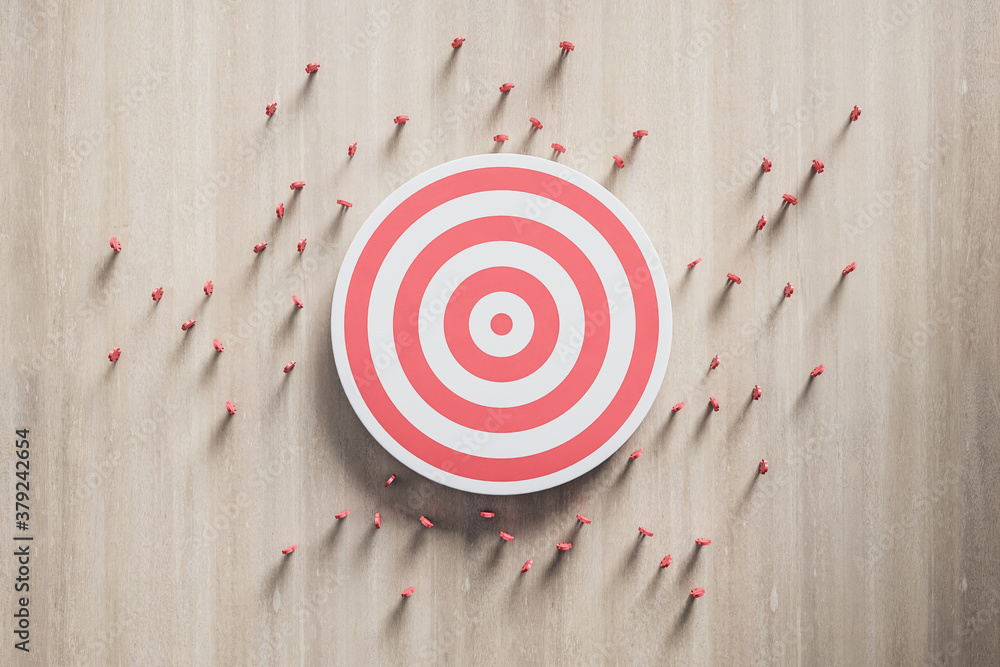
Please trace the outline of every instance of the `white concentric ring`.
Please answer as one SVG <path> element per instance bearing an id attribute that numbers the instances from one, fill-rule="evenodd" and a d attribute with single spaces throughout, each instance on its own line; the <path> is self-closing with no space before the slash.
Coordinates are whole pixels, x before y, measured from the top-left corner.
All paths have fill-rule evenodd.
<path id="1" fill-rule="evenodd" d="M 471 338 L 478 348 L 488 355 L 500 358 L 510 357 L 522 351 L 530 341 L 534 332 L 535 324 L 530 306 L 519 296 L 510 292 L 498 291 L 487 294 L 477 302 L 470 312 L 468 327 Z M 502 333 L 494 331 L 493 320 L 499 316 L 505 316 L 510 319 L 511 329 Z"/>

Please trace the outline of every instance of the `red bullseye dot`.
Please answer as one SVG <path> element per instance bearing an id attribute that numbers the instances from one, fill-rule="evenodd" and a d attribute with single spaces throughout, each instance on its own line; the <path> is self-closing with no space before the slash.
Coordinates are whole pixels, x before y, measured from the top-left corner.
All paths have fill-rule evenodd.
<path id="1" fill-rule="evenodd" d="M 490 326 L 493 332 L 498 335 L 503 336 L 509 333 L 513 327 L 513 322 L 509 315 L 502 313 L 497 313 L 491 320 Z"/>

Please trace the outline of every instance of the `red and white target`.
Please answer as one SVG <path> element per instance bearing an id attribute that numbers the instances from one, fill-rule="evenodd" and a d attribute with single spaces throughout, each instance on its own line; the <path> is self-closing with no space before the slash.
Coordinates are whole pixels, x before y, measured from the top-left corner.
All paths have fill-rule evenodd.
<path id="1" fill-rule="evenodd" d="M 361 420 L 380 444 L 411 469 L 450 487 L 487 494 L 517 494 L 545 489 L 576 478 L 605 460 L 633 433 L 649 409 L 664 378 L 671 340 L 671 311 L 666 279 L 652 243 L 623 204 L 596 182 L 563 165 L 531 156 L 492 154 L 461 159 L 435 167 L 401 186 L 371 214 L 348 249 L 335 288 L 332 313 L 333 351 L 345 392 Z"/>

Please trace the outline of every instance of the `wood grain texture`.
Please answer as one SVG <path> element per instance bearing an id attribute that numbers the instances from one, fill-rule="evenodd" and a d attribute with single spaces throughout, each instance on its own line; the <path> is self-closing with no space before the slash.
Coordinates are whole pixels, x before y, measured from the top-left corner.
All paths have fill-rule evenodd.
<path id="1" fill-rule="evenodd" d="M 423 664 L 840 664 L 993 664 L 1000 649 L 998 427 L 1000 423 L 998 107 L 1000 5 L 976 1 L 689 2 L 254 2 L 246 0 L 159 3 L 13 0 L 0 11 L 3 224 L 0 228 L 3 429 L 31 428 L 32 542 L 31 655 L 12 649 L 14 558 L 0 557 L 3 664 L 217 664 L 308 665 Z M 667 379 L 649 416 L 624 448 L 590 474 L 554 490 L 523 497 L 478 498 L 424 481 L 397 464 L 364 430 L 342 393 L 330 347 L 330 302 L 341 257 L 366 216 L 401 182 L 443 161 L 489 151 L 500 132 L 512 138 L 500 150 L 550 157 L 552 141 L 569 149 L 558 159 L 607 185 L 637 216 L 660 252 L 671 288 L 675 328 Z M 3 446 L 1 541 L 12 545 L 15 449 Z M 785 192 L 799 195 L 797 207 L 779 209 Z M 813 157 L 827 163 L 823 175 L 809 176 Z M 565 38 L 577 47 L 563 59 L 556 44 Z M 564 539 L 575 547 L 558 559 L 554 544 Z M 762 456 L 772 465 L 765 478 L 754 476 Z M 697 585 L 708 592 L 692 604 L 686 592 Z M 323 68 L 308 79 L 303 66 L 315 59 Z M 822 362 L 828 371 L 810 383 L 809 370 Z M 720 413 L 706 412 L 709 394 L 720 399 Z M 640 446 L 646 455 L 626 466 L 627 453 Z M 846 122 L 854 104 L 864 107 L 858 123 Z M 529 115 L 542 119 L 544 130 L 530 133 Z M 731 270 L 744 284 L 725 288 Z M 639 542 L 640 523 L 656 534 Z M 775 169 L 760 175 L 765 153 Z M 576 511 L 595 521 L 580 528 Z"/>

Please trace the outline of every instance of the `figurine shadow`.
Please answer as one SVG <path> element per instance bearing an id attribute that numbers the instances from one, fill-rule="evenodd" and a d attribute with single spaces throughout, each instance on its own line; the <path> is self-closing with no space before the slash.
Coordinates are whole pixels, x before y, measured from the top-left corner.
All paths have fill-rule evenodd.
<path id="1" fill-rule="evenodd" d="M 714 411 L 711 404 L 709 403 L 706 408 L 698 425 L 695 432 L 695 440 L 700 441 L 701 439 L 710 417 Z"/>
<path id="2" fill-rule="evenodd" d="M 626 480 L 630 476 L 634 461 L 632 460 L 626 460 L 625 464 L 621 469 L 617 476 L 613 485 L 617 490 Z M 578 532 L 582 523 L 578 521 L 578 525 L 576 531 Z"/>
<path id="3" fill-rule="evenodd" d="M 503 147 L 503 142 L 494 141 L 492 146 L 490 152 L 495 154 L 501 152 Z"/>
<path id="4" fill-rule="evenodd" d="M 838 307 L 843 292 L 843 288 L 846 281 L 847 276 L 842 273 L 838 280 L 828 295 L 824 307 L 824 312 Z"/>
<path id="5" fill-rule="evenodd" d="M 112 252 L 110 256 L 106 257 L 104 262 L 98 269 L 95 278 L 95 282 L 99 288 L 104 288 L 109 280 L 115 263 L 120 253 L 116 252 Z"/>
<path id="6" fill-rule="evenodd" d="M 283 554 L 280 561 L 274 564 L 271 569 L 264 582 L 263 591 L 265 599 L 269 602 L 273 599 L 280 585 L 285 578 L 290 567 L 291 554 L 287 555 Z"/>
<path id="7" fill-rule="evenodd" d="M 746 486 L 742 495 L 742 504 L 746 504 L 750 499 L 759 479 L 762 475 L 757 471 L 755 471 L 752 478 Z"/>
<path id="8" fill-rule="evenodd" d="M 408 598 L 400 597 L 392 613 L 386 618 L 385 625 L 385 629 L 390 632 L 398 629 L 402 622 L 406 609 Z"/>
<path id="9" fill-rule="evenodd" d="M 640 550 L 645 537 L 642 533 L 637 533 L 637 537 L 633 543 L 632 547 L 629 551 L 622 559 L 619 569 L 620 575 L 625 575 L 634 570 L 634 565 L 639 556 Z"/>
<path id="10" fill-rule="evenodd" d="M 213 350 L 210 360 L 203 366 L 202 375 L 203 380 L 210 380 L 215 374 L 219 365 L 219 358 L 221 354 Z"/>
<path id="11" fill-rule="evenodd" d="M 662 429 L 661 428 L 662 436 L 660 437 L 666 436 L 670 430 L 676 418 L 677 413 L 672 411 L 668 415 L 665 423 Z"/>
<path id="12" fill-rule="evenodd" d="M 538 130 L 532 125 L 522 141 L 518 149 L 520 153 L 528 154 L 531 144 L 538 132 Z"/>
<path id="13" fill-rule="evenodd" d="M 684 610 L 683 610 L 675 623 L 673 630 L 673 635 L 675 636 L 680 633 L 688 622 L 694 606 L 695 598 L 688 596 Z"/>
<path id="14" fill-rule="evenodd" d="M 743 405 L 739 414 L 727 430 L 726 440 L 733 440 L 745 426 L 748 412 L 753 402 L 752 394 Z"/>
<path id="15" fill-rule="evenodd" d="M 796 412 L 800 412 L 806 403 L 815 379 L 811 374 L 799 395 L 796 402 L 795 409 Z"/>
<path id="16" fill-rule="evenodd" d="M 711 312 L 711 316 L 713 320 L 717 320 L 720 316 L 724 307 L 727 302 L 733 286 L 733 281 L 727 279 L 726 285 L 725 286 L 716 299 Z"/>
<path id="17" fill-rule="evenodd" d="M 398 123 L 383 147 L 383 153 L 385 157 L 390 157 L 397 152 L 401 140 L 401 136 L 406 123 Z"/>
<path id="18" fill-rule="evenodd" d="M 782 224 L 792 204 L 783 201 L 779 207 L 778 211 L 773 215 L 773 219 L 769 223 L 771 230 L 766 236 L 769 243 L 775 243 L 780 237 L 780 232 L 785 228 Z"/>
<path id="19" fill-rule="evenodd" d="M 814 182 L 817 175 L 817 172 L 810 167 L 807 175 L 799 186 L 800 198 L 806 198 Z"/>
<path id="20" fill-rule="evenodd" d="M 543 581 L 550 581 L 564 569 L 564 562 L 569 552 L 557 550 L 555 557 L 550 560 L 544 572 L 543 577 Z"/>
<path id="21" fill-rule="evenodd" d="M 617 182 L 620 171 L 623 171 L 613 162 L 604 180 L 603 186 L 610 191 Z"/>
<path id="22" fill-rule="evenodd" d="M 323 547 L 324 551 L 330 551 L 337 545 L 338 538 L 342 531 L 343 520 L 334 519 L 333 524 L 325 536 L 323 543 Z"/>
<path id="23" fill-rule="evenodd" d="M 559 162 L 558 161 L 561 154 L 560 152 L 554 149 L 552 149 L 552 154 L 550 158 L 551 160 Z"/>
<path id="24" fill-rule="evenodd" d="M 625 162 L 630 164 L 642 140 L 642 137 L 633 137 L 632 141 L 625 153 Z"/>
<path id="25" fill-rule="evenodd" d="M 500 93 L 499 97 L 495 102 L 489 113 L 488 120 L 491 125 L 496 125 L 507 103 L 509 93 Z"/>
<path id="26" fill-rule="evenodd" d="M 847 121 L 842 127 L 841 130 L 838 134 L 833 143 L 833 146 L 836 151 L 845 139 L 852 123 L 849 115 Z"/>
<path id="27" fill-rule="evenodd" d="M 747 199 L 751 199 L 756 196 L 765 173 L 762 169 L 758 169 L 756 176 L 748 184 L 748 190 Z"/>
<path id="28" fill-rule="evenodd" d="M 560 53 L 554 61 L 550 65 L 545 76 L 545 89 L 550 90 L 557 82 L 567 60 L 568 52 L 560 50 Z"/>
<path id="29" fill-rule="evenodd" d="M 686 580 L 690 577 L 698 563 L 701 551 L 701 547 L 699 545 L 695 544 L 691 553 L 686 561 L 682 571 L 682 579 Z"/>
<path id="30" fill-rule="evenodd" d="M 299 314 L 302 309 L 293 304 L 287 316 L 285 317 L 275 335 L 275 342 L 277 343 L 284 342 L 292 332 L 292 328 Z"/>
<path id="31" fill-rule="evenodd" d="M 461 49 L 461 47 L 457 48 L 453 48 L 451 53 L 444 63 L 438 75 L 439 84 L 442 83 L 451 78 L 458 58 L 458 53 Z"/>
<path id="32" fill-rule="evenodd" d="M 236 415 L 232 415 L 227 412 L 224 416 L 220 417 L 213 435 L 212 442 L 213 448 L 217 449 L 221 447 L 226 437 L 230 430 L 232 421 Z"/>

